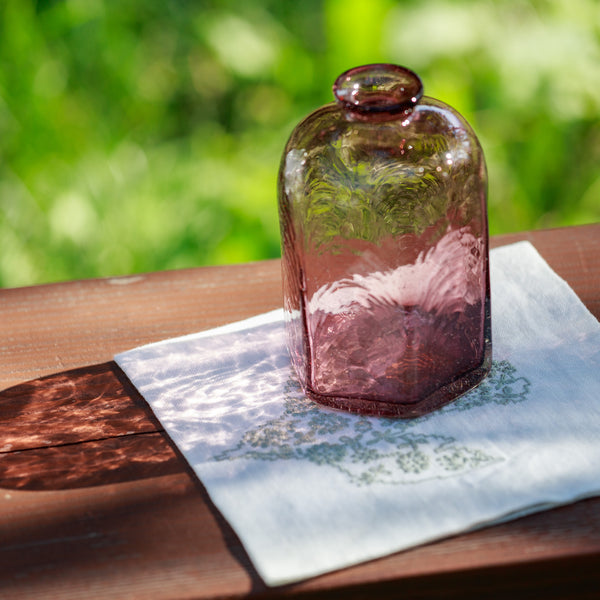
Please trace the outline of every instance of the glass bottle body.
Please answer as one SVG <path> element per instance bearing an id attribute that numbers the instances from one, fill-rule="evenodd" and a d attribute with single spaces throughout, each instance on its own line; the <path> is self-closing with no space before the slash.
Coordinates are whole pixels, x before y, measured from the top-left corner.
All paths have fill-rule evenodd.
<path id="1" fill-rule="evenodd" d="M 309 115 L 294 131 L 284 151 L 279 178 L 279 204 L 282 241 L 282 266 L 287 336 L 292 361 L 304 392 L 311 398 L 326 405 L 366 414 L 407 417 L 420 415 L 446 404 L 478 383 L 490 371 L 491 347 L 485 162 L 477 139 L 464 119 L 444 103 L 424 97 L 407 110 L 391 115 L 384 110 L 364 116 L 337 104 L 330 104 Z"/>

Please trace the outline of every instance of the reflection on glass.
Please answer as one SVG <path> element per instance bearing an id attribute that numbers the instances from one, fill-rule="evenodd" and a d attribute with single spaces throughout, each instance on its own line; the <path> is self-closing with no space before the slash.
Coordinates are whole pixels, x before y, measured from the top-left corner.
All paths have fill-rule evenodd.
<path id="1" fill-rule="evenodd" d="M 491 355 L 485 160 L 477 138 L 465 120 L 446 104 L 422 95 L 422 83 L 412 71 L 391 65 L 366 65 L 340 75 L 333 88 L 337 101 L 313 112 L 294 130 L 283 153 L 279 181 L 279 200 L 283 255 L 284 301 L 290 350 L 296 371 L 306 394 L 318 402 L 352 411 L 393 416 L 417 416 L 445 404 L 480 382 L 490 369 Z"/>

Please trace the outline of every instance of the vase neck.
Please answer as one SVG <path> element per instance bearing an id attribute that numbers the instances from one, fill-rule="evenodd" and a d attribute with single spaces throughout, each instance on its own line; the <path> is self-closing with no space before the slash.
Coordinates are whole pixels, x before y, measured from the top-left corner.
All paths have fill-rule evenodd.
<path id="1" fill-rule="evenodd" d="M 336 80 L 333 86 L 333 93 L 338 102 L 351 117 L 363 120 L 383 120 L 405 118 L 409 116 L 423 94 L 423 86 L 419 77 L 413 72 L 408 69 L 392 64 L 372 64 L 353 68 L 341 74 Z"/>

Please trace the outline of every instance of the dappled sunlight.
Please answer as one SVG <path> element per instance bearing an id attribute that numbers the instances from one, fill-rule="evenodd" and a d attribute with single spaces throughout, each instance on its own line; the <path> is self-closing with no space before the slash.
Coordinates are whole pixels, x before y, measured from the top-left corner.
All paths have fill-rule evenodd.
<path id="1" fill-rule="evenodd" d="M 600 419 L 598 406 L 600 326 L 571 290 L 552 272 L 530 243 L 520 243 L 490 252 L 494 357 L 491 373 L 478 387 L 439 410 L 420 418 L 403 420 L 361 416 L 322 407 L 305 398 L 291 374 L 281 310 L 216 330 L 153 344 L 121 354 L 115 358 L 148 402 L 219 508 L 235 529 L 266 582 L 276 583 L 340 567 L 463 531 L 600 494 L 599 478 L 600 450 L 597 441 Z"/>
<path id="2" fill-rule="evenodd" d="M 70 370 L 35 379 L 0 391 L 0 487 L 7 489 L 34 490 L 60 490 L 102 485 L 159 476 L 185 470 L 185 465 L 162 432 L 159 424 L 147 405 L 113 361 Z"/>
<path id="3" fill-rule="evenodd" d="M 150 433 L 117 437 L 104 440 L 84 442 L 77 444 L 28 449 L 0 454 L 0 488 L 34 491 L 49 490 L 63 490 L 106 485 L 155 477 L 160 477 L 185 471 L 185 466 L 164 436 L 159 433 Z"/>
<path id="4" fill-rule="evenodd" d="M 114 363 L 110 362 L 62 372 L 32 380 L 0 391 L 0 409 L 2 417 L 0 421 L 0 452 L 6 452 L 106 438 L 110 436 L 157 431 L 157 423 L 147 406 L 127 381 L 126 388 L 120 380 L 122 376 Z"/>
<path id="5" fill-rule="evenodd" d="M 281 410 L 280 399 L 291 375 L 281 321 L 238 333 L 223 334 L 208 338 L 185 338 L 175 344 L 166 343 L 139 349 L 133 358 L 126 353 L 116 359 L 147 400 L 151 402 L 153 409 L 174 440 L 182 445 L 182 450 L 190 450 L 208 440 L 217 447 L 228 444 L 239 430 L 249 428 L 252 423 L 277 416 Z"/>

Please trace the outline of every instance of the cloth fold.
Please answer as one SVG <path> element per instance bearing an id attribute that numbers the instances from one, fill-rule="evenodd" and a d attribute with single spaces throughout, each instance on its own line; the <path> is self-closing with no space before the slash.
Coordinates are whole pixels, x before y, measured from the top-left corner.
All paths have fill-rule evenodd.
<path id="1" fill-rule="evenodd" d="M 479 387 L 438 411 L 417 419 L 397 420 L 348 414 L 318 406 L 305 398 L 293 376 L 285 345 L 282 310 L 274 311 L 216 329 L 140 347 L 114 357 L 144 398 L 205 486 L 214 503 L 235 530 L 260 575 L 268 585 L 280 585 L 327 572 L 455 534 L 600 494 L 600 325 L 565 282 L 555 274 L 528 241 L 491 251 L 493 362 L 491 373 Z"/>

